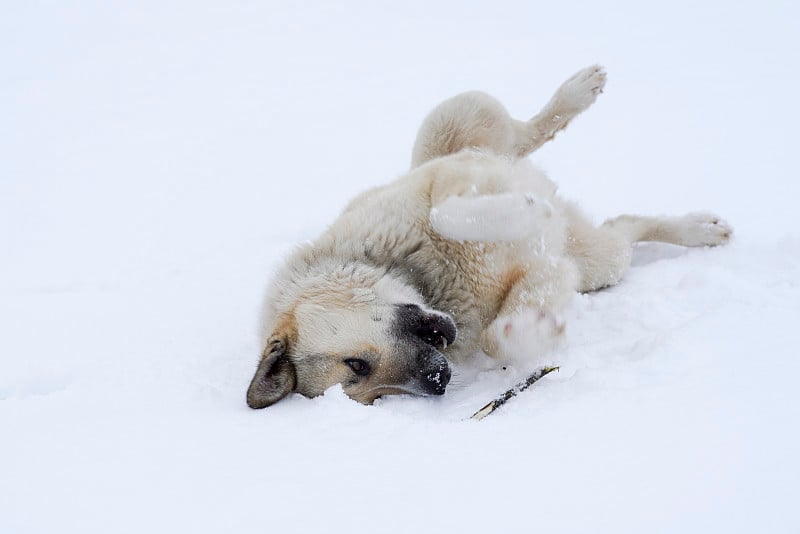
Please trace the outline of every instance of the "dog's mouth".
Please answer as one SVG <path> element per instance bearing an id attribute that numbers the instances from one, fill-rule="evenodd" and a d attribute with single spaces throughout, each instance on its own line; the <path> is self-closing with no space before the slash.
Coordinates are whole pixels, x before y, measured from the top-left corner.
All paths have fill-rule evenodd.
<path id="1" fill-rule="evenodd" d="M 385 396 L 400 395 L 407 395 L 427 397 L 443 395 L 449 382 L 451 375 L 450 367 L 445 364 L 438 369 L 434 370 L 427 374 L 419 380 L 414 380 L 403 384 L 389 385 L 382 385 L 374 388 L 367 393 L 368 400 L 367 404 L 371 404 L 377 399 Z"/>
<path id="2" fill-rule="evenodd" d="M 427 394 L 423 392 L 419 388 L 408 385 L 383 385 L 372 389 L 365 394 L 366 401 L 361 401 L 366 404 L 371 404 L 376 400 L 385 396 L 402 395 L 424 396 Z"/>
<path id="3" fill-rule="evenodd" d="M 422 313 L 417 317 L 410 329 L 413 334 L 420 339 L 437 350 L 442 351 L 455 342 L 457 335 L 457 329 L 453 320 L 447 315 L 436 313 Z"/>

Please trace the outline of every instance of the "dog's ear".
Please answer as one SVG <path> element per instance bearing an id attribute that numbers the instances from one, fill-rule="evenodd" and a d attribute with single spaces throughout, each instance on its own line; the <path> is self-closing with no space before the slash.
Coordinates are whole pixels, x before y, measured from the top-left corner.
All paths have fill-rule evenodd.
<path id="1" fill-rule="evenodd" d="M 286 353 L 288 340 L 273 336 L 269 341 L 247 392 L 247 405 L 255 410 L 270 406 L 283 398 L 296 388 L 296 373 L 294 365 L 289 359 Z"/>

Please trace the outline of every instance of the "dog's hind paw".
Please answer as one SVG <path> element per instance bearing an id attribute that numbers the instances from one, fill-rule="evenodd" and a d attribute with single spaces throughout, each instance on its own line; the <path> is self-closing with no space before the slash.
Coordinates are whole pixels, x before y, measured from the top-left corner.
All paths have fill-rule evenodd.
<path id="1" fill-rule="evenodd" d="M 600 65 L 595 65 L 581 70 L 565 81 L 556 93 L 556 101 L 559 106 L 570 112 L 578 113 L 586 109 L 595 102 L 599 94 L 603 92 L 607 77 L 605 70 Z"/>
<path id="2" fill-rule="evenodd" d="M 682 224 L 681 232 L 684 245 L 693 247 L 704 246 L 716 246 L 723 245 L 729 242 L 733 232 L 733 228 L 725 221 L 716 215 L 708 213 L 692 213 L 682 217 L 681 226 Z"/>

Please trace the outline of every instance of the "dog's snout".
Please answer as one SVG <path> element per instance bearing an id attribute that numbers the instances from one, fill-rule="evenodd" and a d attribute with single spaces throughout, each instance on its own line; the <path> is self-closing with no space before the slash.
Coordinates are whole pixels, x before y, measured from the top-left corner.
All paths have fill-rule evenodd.
<path id="1" fill-rule="evenodd" d="M 451 371 L 448 361 L 442 351 L 455 342 L 457 331 L 454 321 L 446 314 L 435 311 L 427 311 L 415 304 L 404 304 L 397 307 L 396 333 L 403 346 L 413 352 L 408 355 L 413 359 L 409 360 L 414 383 L 419 387 L 422 394 L 443 395 L 451 378 Z"/>

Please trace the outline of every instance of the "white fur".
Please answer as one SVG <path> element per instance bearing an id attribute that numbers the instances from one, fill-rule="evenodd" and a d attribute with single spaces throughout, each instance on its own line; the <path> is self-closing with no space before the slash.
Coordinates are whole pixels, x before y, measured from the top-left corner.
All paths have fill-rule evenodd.
<path id="1" fill-rule="evenodd" d="M 287 323 L 298 329 L 296 345 L 310 353 L 325 349 L 324 324 L 332 324 L 338 333 L 337 350 L 346 351 L 362 336 L 377 345 L 392 346 L 375 324 L 375 316 L 396 303 L 411 302 L 452 315 L 459 328 L 457 341 L 447 349 L 447 357 L 456 360 L 478 349 L 498 358 L 539 357 L 556 347 L 564 335 L 564 324 L 556 319 L 575 291 L 589 291 L 618 283 L 630 263 L 632 243 L 649 239 L 687 246 L 721 245 L 729 240 L 732 228 L 713 214 L 693 214 L 680 217 L 642 217 L 625 215 L 595 227 L 575 205 L 557 196 L 555 184 L 523 159 L 562 129 L 595 101 L 605 85 L 606 73 L 596 65 L 580 71 L 563 83 L 543 110 L 527 121 L 513 120 L 499 102 L 485 93 L 472 92 L 454 97 L 434 109 L 424 121 L 413 150 L 411 172 L 394 182 L 359 195 L 319 239 L 294 253 L 272 286 L 264 312 L 265 337 Z M 351 324 L 335 315 L 361 313 Z M 352 295 L 352 305 L 343 306 L 339 294 Z M 315 332 L 315 340 L 304 339 L 304 330 Z M 308 307 L 316 299 L 323 301 L 323 308 Z"/>

